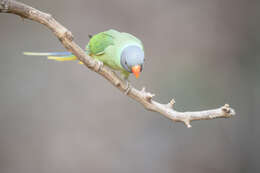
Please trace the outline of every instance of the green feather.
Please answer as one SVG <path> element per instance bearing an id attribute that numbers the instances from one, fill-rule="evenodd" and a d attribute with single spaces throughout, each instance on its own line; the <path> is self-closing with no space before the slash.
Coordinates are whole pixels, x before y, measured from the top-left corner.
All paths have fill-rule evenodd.
<path id="1" fill-rule="evenodd" d="M 109 46 L 114 44 L 113 41 L 113 37 L 110 35 L 104 32 L 101 32 L 101 33 L 94 35 L 90 40 L 88 46 L 90 55 L 99 55 L 103 54 L 105 49 Z"/>

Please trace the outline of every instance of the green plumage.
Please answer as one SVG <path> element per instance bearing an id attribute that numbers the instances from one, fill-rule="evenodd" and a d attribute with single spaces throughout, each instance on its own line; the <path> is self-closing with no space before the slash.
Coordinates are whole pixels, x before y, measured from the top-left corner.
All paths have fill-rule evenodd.
<path id="1" fill-rule="evenodd" d="M 120 61 L 120 57 L 123 49 L 128 46 L 133 45 L 139 46 L 143 51 L 143 46 L 140 40 L 130 34 L 116 31 L 111 29 L 107 31 L 99 33 L 93 36 L 90 40 L 86 48 L 87 51 L 90 56 L 97 59 L 101 61 L 106 65 L 115 70 L 119 70 L 124 77 L 124 78 L 128 78 L 129 74 L 129 72 L 124 69 L 121 65 Z"/>

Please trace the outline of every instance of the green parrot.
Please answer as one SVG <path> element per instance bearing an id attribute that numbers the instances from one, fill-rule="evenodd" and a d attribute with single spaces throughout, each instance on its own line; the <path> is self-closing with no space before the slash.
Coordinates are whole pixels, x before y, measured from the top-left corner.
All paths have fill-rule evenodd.
<path id="1" fill-rule="evenodd" d="M 115 30 L 111 29 L 106 31 L 98 33 L 98 34 L 91 36 L 89 42 L 86 47 L 86 53 L 93 58 L 103 62 L 104 65 L 106 65 L 112 69 L 120 72 L 124 78 L 124 79 L 128 79 L 130 73 L 134 74 L 137 79 L 142 70 L 144 62 L 144 50 L 142 42 L 137 38 L 129 33 L 119 32 Z M 78 60 L 72 53 L 68 52 L 48 52 L 44 53 L 30 52 L 24 52 L 24 55 L 37 56 L 46 56 L 50 59 L 58 61 L 67 61 Z"/>

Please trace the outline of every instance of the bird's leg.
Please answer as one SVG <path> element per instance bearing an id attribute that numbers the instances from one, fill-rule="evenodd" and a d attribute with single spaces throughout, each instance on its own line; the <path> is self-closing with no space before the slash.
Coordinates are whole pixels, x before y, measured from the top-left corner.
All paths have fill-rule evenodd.
<path id="1" fill-rule="evenodd" d="M 113 72 L 117 75 L 119 75 L 118 77 L 122 80 L 123 80 L 126 86 L 124 89 L 124 94 L 127 95 L 128 95 L 128 94 L 130 91 L 132 87 L 130 84 L 129 78 L 127 77 L 129 77 L 129 73 L 125 73 L 121 71 L 119 71 L 119 74 L 118 73 L 118 71 L 114 71 L 113 69 Z"/>
<path id="2" fill-rule="evenodd" d="M 131 87 L 129 79 L 129 73 L 127 72 L 121 71 L 120 73 L 123 78 L 124 82 L 125 80 L 126 86 L 124 94 L 127 95 L 128 95 L 129 91 L 130 93 Z"/>
<path id="3" fill-rule="evenodd" d="M 128 94 L 130 91 L 132 87 L 129 82 L 128 79 L 125 80 L 126 84 L 126 88 L 124 94 L 127 95 L 128 95 Z"/>
<path id="4" fill-rule="evenodd" d="M 104 65 L 103 62 L 102 62 L 98 60 L 97 59 L 97 64 L 95 65 L 94 70 L 97 72 L 101 71 L 100 70 L 103 66 Z"/>

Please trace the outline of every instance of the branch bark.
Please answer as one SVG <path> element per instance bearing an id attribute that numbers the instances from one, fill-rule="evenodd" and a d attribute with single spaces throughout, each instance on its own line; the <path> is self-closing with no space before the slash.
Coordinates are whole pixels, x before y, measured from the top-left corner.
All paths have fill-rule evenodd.
<path id="1" fill-rule="evenodd" d="M 208 110 L 193 112 L 179 112 L 174 110 L 173 107 L 175 102 L 173 99 L 167 104 L 162 104 L 153 100 L 154 94 L 147 92 L 144 87 L 142 90 L 138 90 L 119 78 L 109 67 L 103 66 L 102 62 L 95 60 L 89 56 L 73 41 L 73 37 L 72 33 L 53 18 L 50 14 L 42 12 L 34 8 L 19 2 L 12 0 L 0 0 L 0 13 L 12 13 L 25 18 L 35 21 L 44 25 L 51 30 L 54 34 L 61 42 L 66 49 L 71 52 L 87 67 L 93 71 L 101 75 L 117 88 L 128 96 L 140 103 L 144 106 L 147 110 L 157 112 L 174 121 L 183 122 L 188 128 L 191 127 L 190 122 L 196 120 L 206 120 L 218 118 L 229 118 L 235 115 L 234 109 L 230 108 L 228 104 L 216 109 Z"/>

